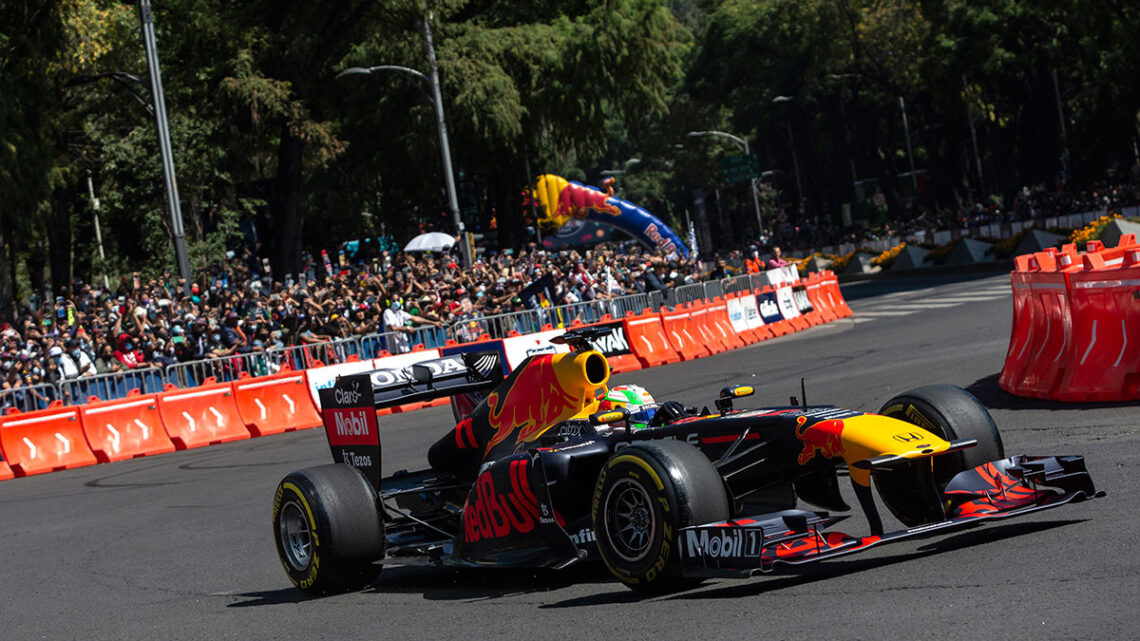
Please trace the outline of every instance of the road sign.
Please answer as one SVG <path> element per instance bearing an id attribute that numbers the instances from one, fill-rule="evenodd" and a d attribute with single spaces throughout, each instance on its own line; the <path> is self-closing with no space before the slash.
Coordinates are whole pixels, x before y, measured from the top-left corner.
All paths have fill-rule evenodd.
<path id="1" fill-rule="evenodd" d="M 748 182 L 753 178 L 760 174 L 759 158 L 754 154 L 741 154 L 737 155 L 722 157 L 720 161 L 722 176 L 726 183 Z"/>

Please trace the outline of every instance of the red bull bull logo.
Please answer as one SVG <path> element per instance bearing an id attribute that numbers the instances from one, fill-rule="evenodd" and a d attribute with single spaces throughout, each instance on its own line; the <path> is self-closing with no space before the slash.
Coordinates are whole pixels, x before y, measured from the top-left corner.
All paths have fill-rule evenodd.
<path id="1" fill-rule="evenodd" d="M 503 397 L 496 391 L 487 397 L 488 423 L 495 432 L 487 446 L 488 451 L 505 440 L 517 429 L 518 433 L 517 442 L 529 441 L 536 437 L 546 428 L 560 421 L 570 418 L 581 409 L 581 402 L 578 396 L 564 387 L 558 376 L 554 363 L 554 355 L 544 355 L 534 359 L 528 364 L 525 372 L 518 377 Z"/>
<path id="2" fill-rule="evenodd" d="M 815 457 L 817 450 L 824 459 L 831 459 L 841 457 L 844 450 L 841 436 L 844 428 L 844 421 L 840 419 L 827 420 L 807 425 L 807 417 L 801 416 L 797 418 L 796 435 L 803 443 L 803 449 L 796 460 L 800 466 L 805 465 Z"/>

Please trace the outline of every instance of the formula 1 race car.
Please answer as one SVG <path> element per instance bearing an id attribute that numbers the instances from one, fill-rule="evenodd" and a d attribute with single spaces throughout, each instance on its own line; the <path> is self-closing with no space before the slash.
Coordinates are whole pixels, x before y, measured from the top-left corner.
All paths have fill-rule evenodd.
<path id="1" fill-rule="evenodd" d="M 890 399 L 877 414 L 792 401 L 789 406 L 739 410 L 733 404 L 753 391 L 742 385 L 723 388 L 711 412 L 611 395 L 607 359 L 588 345 L 609 329 L 587 327 L 570 330 L 558 339 L 572 347 L 570 353 L 534 355 L 506 376 L 501 352 L 465 353 L 411 366 L 402 380 L 364 374 L 340 377 L 331 389 L 320 390 L 324 426 L 335 463 L 292 472 L 279 483 L 273 503 L 274 538 L 285 570 L 298 589 L 314 593 L 360 588 L 376 579 L 381 563 L 560 568 L 599 557 L 617 578 L 638 591 L 673 591 L 710 576 L 747 576 L 772 570 L 778 564 L 801 564 L 844 555 L 876 545 L 1099 497 L 1081 456 L 1005 456 L 999 432 L 986 409 L 969 392 L 947 385 L 922 387 Z M 428 450 L 430 469 L 381 477 L 377 409 L 449 396 L 458 421 Z M 837 478 L 846 471 L 871 532 L 863 537 L 830 530 L 845 517 L 797 508 L 800 502 L 830 511 L 848 511 Z M 907 528 L 885 534 L 871 485 L 881 502 Z"/>

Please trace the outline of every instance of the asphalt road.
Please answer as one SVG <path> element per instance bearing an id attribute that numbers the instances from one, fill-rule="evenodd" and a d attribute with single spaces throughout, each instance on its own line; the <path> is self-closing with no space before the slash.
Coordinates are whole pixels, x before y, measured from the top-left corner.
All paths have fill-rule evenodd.
<path id="1" fill-rule="evenodd" d="M 924 279 L 869 282 L 843 286 L 857 317 L 721 355 L 615 377 L 647 386 L 656 397 L 708 405 L 721 387 L 734 382 L 755 385 L 757 405 L 786 403 L 805 375 L 808 401 L 875 410 L 894 394 L 925 383 L 946 382 L 966 387 L 989 406 L 1002 431 L 1008 453 L 1083 454 L 1105 498 L 950 535 L 876 548 L 854 556 L 747 580 L 716 580 L 679 594 L 644 600 L 608 577 L 603 567 L 585 566 L 560 572 L 387 568 L 376 585 L 362 592 L 309 600 L 292 588 L 276 558 L 270 527 L 270 504 L 277 481 L 292 469 L 330 461 L 322 431 L 314 430 L 0 483 L 0 631 L 1 639 L 481 639 L 582 638 L 691 639 L 745 635 L 769 639 L 1122 639 L 1140 638 L 1135 609 L 1140 597 L 1138 477 L 1140 453 L 1136 405 L 1065 405 L 1018 399 L 1004 394 L 996 384 L 1008 341 L 1011 307 L 1006 275 L 968 279 Z M 447 407 L 382 420 L 385 472 L 424 467 L 426 445 L 451 426 Z M 852 518 L 839 529 L 862 533 L 861 518 Z"/>

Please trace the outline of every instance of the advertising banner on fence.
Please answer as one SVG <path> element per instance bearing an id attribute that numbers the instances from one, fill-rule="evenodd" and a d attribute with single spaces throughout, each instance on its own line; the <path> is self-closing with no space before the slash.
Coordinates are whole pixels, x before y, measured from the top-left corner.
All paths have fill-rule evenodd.
<path id="1" fill-rule="evenodd" d="M 784 319 L 777 301 L 776 292 L 767 292 L 759 294 L 755 298 L 755 303 L 758 307 L 761 318 L 762 317 L 765 324 L 772 324 L 780 321 Z"/>
<path id="2" fill-rule="evenodd" d="M 503 340 L 509 366 L 513 369 L 517 367 L 528 357 L 535 354 L 560 353 L 570 352 L 568 345 L 557 345 L 550 342 L 551 339 L 564 333 L 564 329 L 558 329 L 508 338 Z"/>
<path id="3" fill-rule="evenodd" d="M 726 302 L 726 306 L 729 319 L 733 329 L 738 333 L 751 329 L 748 325 L 745 316 L 745 312 L 740 299 L 734 298 L 729 298 Z"/>
<path id="4" fill-rule="evenodd" d="M 802 315 L 810 312 L 815 311 L 807 294 L 806 287 L 803 285 L 795 285 L 792 289 L 794 299 L 798 310 Z"/>
<path id="5" fill-rule="evenodd" d="M 624 322 L 620 321 L 606 323 L 599 323 L 593 326 L 600 327 L 606 327 L 611 329 L 611 333 L 596 340 L 590 340 L 591 348 L 602 353 L 608 358 L 632 354 L 624 327 Z"/>
<path id="6" fill-rule="evenodd" d="M 788 284 L 796 283 L 799 279 L 798 271 L 794 265 L 787 266 L 768 270 L 764 273 L 765 277 L 769 284 L 775 288 Z"/>
<path id="7" fill-rule="evenodd" d="M 739 298 L 744 316 L 744 321 L 747 329 L 754 329 L 765 325 L 766 321 L 762 316 L 758 307 L 758 303 L 757 299 L 751 296 L 746 296 Z"/>
<path id="8" fill-rule="evenodd" d="M 776 301 L 779 307 L 781 313 L 784 319 L 791 319 L 799 316 L 800 314 L 793 297 L 792 287 L 788 286 L 783 286 L 776 289 Z"/>

